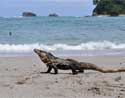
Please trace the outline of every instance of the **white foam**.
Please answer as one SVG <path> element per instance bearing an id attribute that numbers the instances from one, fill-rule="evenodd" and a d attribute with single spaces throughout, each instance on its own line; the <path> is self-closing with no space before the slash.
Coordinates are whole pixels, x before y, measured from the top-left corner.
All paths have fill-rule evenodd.
<path id="1" fill-rule="evenodd" d="M 26 52 L 31 51 L 35 48 L 46 50 L 50 51 L 61 50 L 96 50 L 111 49 L 124 49 L 125 47 L 125 43 L 120 43 L 122 44 L 113 43 L 108 41 L 104 41 L 102 42 L 94 42 L 82 43 L 78 45 L 74 45 L 62 44 L 58 44 L 48 45 L 36 43 L 34 44 L 16 44 L 18 45 L 14 44 L 10 45 L 11 44 L 0 44 L 0 51 L 15 52 Z"/>

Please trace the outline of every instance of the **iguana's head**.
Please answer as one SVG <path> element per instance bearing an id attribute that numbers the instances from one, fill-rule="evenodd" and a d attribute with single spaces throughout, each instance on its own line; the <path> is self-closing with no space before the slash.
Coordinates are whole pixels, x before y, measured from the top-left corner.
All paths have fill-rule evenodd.
<path id="1" fill-rule="evenodd" d="M 34 51 L 40 58 L 45 64 L 47 64 L 51 63 L 51 59 L 55 58 L 54 57 L 51 53 L 38 49 L 34 49 Z"/>
<path id="2" fill-rule="evenodd" d="M 38 49 L 34 49 L 34 52 L 38 54 L 40 54 L 44 56 L 46 55 L 46 52 L 42 50 Z"/>

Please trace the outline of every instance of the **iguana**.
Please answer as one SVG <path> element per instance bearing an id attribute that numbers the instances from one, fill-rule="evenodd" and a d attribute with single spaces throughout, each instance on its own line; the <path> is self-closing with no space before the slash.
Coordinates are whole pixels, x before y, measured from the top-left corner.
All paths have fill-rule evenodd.
<path id="1" fill-rule="evenodd" d="M 56 57 L 52 54 L 49 52 L 44 51 L 39 49 L 34 49 L 34 52 L 38 55 L 42 62 L 46 64 L 48 68 L 48 70 L 44 73 L 50 73 L 52 69 L 54 69 L 54 73 L 56 74 L 58 73 L 58 69 L 65 70 L 72 70 L 72 74 L 76 74 L 80 72 L 81 73 L 85 71 L 83 70 L 93 70 L 98 71 L 104 73 L 110 73 L 121 72 L 125 72 L 125 69 L 109 69 L 105 70 L 99 67 L 94 64 L 86 62 L 79 62 L 73 59 L 64 59 Z"/>

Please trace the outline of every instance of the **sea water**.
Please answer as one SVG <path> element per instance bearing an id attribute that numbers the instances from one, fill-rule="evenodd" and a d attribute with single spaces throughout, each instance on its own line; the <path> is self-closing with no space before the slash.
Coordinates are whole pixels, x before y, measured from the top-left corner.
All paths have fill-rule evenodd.
<path id="1" fill-rule="evenodd" d="M 73 56 L 83 56 L 104 55 L 125 54 L 125 17 L 26 17 L 8 17 L 10 18 L 1 17 L 0 20 L 0 55 L 2 56 L 6 56 L 10 55 L 11 56 L 16 54 L 17 55 L 26 55 L 33 54 L 33 50 L 34 48 L 43 49 L 43 50 L 52 52 L 59 55 L 64 55 L 64 56 L 68 55 Z"/>

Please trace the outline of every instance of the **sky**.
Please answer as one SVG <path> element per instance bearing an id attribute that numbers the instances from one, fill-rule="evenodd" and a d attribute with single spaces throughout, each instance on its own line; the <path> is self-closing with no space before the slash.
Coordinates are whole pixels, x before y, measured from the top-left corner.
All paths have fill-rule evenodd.
<path id="1" fill-rule="evenodd" d="M 82 16 L 91 15 L 92 13 L 93 8 L 94 8 L 92 0 L 0 0 L 0 16 L 10 17 L 13 16 L 21 16 L 22 14 L 22 12 L 26 11 L 30 11 L 35 13 L 39 16 L 48 16 L 49 13 L 56 13 L 60 16 Z"/>

